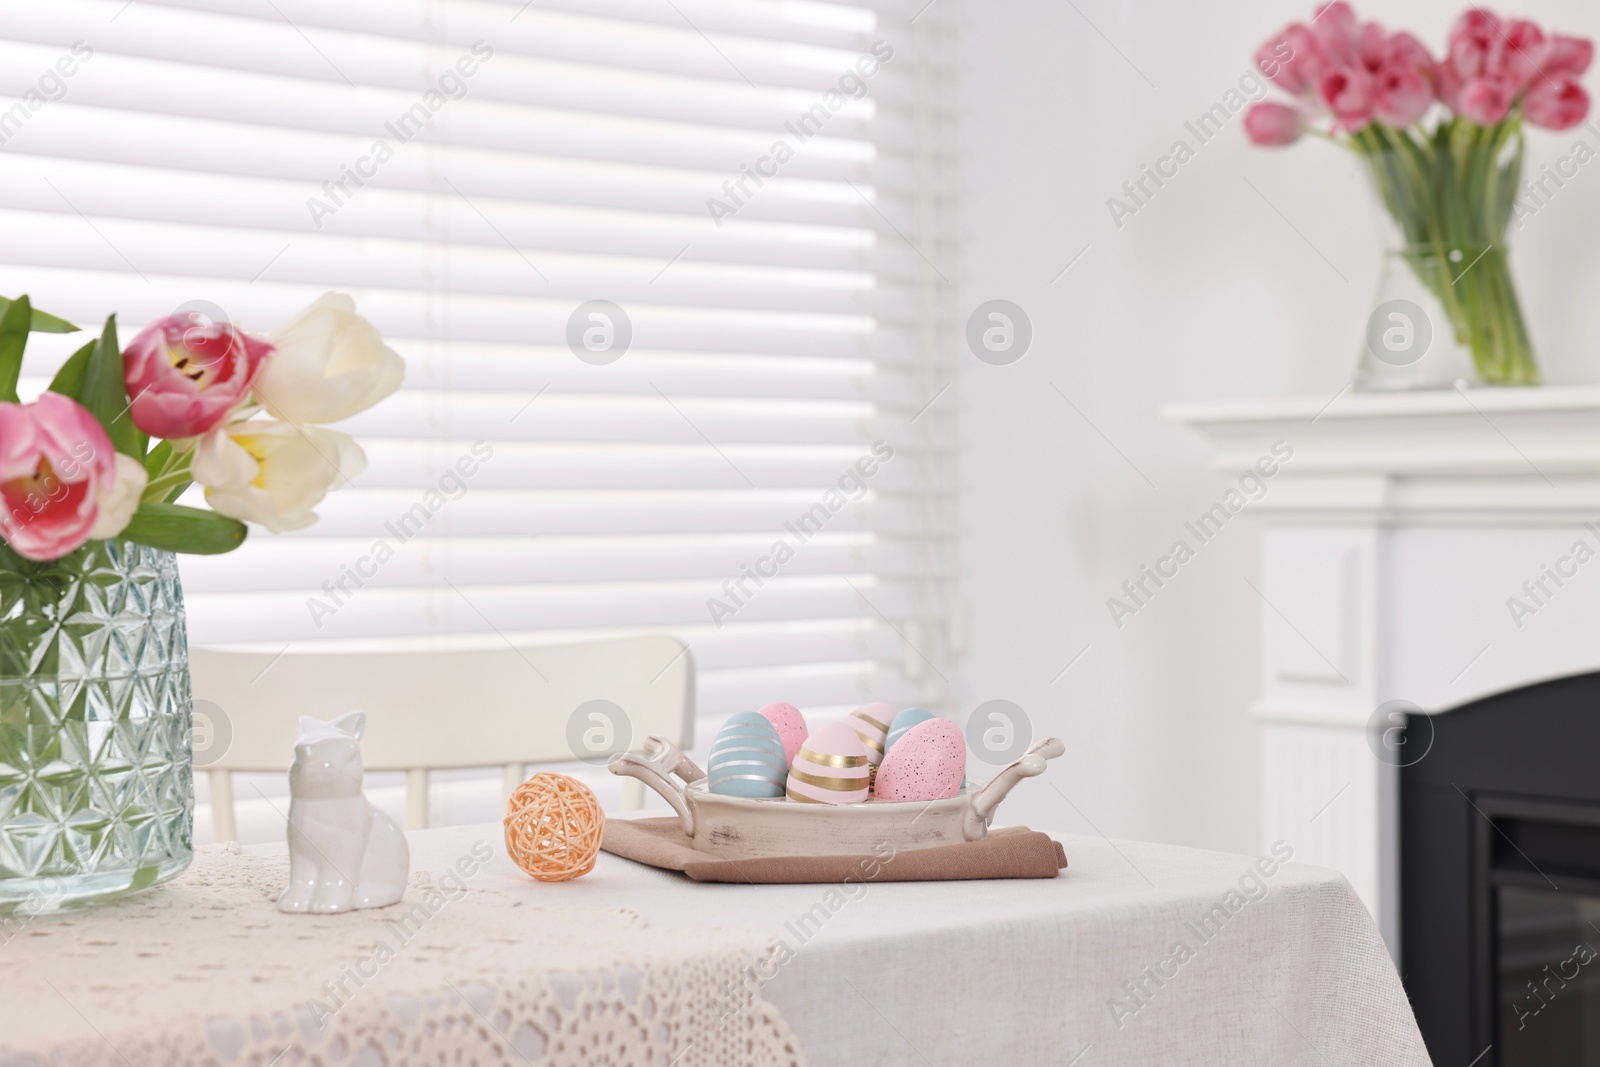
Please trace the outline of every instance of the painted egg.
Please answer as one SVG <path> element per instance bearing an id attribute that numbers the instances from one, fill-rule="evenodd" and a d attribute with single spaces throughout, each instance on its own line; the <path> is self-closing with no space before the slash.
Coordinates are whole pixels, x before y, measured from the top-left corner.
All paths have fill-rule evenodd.
<path id="1" fill-rule="evenodd" d="M 906 708 L 897 713 L 892 720 L 885 744 L 885 753 L 891 750 L 898 741 L 913 727 L 934 717 L 932 713 L 920 708 Z"/>
<path id="2" fill-rule="evenodd" d="M 793 759 L 808 735 L 808 728 L 800 711 L 794 705 L 782 702 L 772 702 L 759 709 L 758 714 L 767 719 L 775 728 L 783 744 L 785 753 L 786 765 L 792 764 Z"/>
<path id="3" fill-rule="evenodd" d="M 774 798 L 783 796 L 787 770 L 783 744 L 771 722 L 757 712 L 739 712 L 730 717 L 714 738 L 708 761 L 707 786 L 712 793 L 750 798 Z"/>
<path id="4" fill-rule="evenodd" d="M 959 727 L 946 719 L 932 718 L 910 728 L 885 758 L 876 777 L 875 794 L 877 799 L 887 801 L 926 801 L 955 796 L 960 792 L 965 776 L 966 754 L 965 740 Z"/>
<path id="5" fill-rule="evenodd" d="M 789 772 L 786 791 L 789 799 L 802 802 L 838 804 L 862 802 L 868 798 L 870 765 L 865 747 L 853 728 L 845 720 L 823 726 L 810 735 L 796 755 Z"/>
<path id="6" fill-rule="evenodd" d="M 856 709 L 844 720 L 856 733 L 865 747 L 868 758 L 875 768 L 882 759 L 886 749 L 885 742 L 890 723 L 895 714 L 893 707 L 887 703 L 875 702 Z"/>

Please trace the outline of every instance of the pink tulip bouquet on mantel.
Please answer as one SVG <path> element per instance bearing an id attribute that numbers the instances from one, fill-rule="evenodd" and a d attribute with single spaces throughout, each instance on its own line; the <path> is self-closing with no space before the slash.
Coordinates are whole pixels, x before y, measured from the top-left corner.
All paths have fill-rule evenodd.
<path id="1" fill-rule="evenodd" d="M 1426 324 L 1436 347 L 1453 343 L 1482 383 L 1535 386 L 1540 379 L 1507 260 L 1506 233 L 1521 186 L 1524 123 L 1555 130 L 1569 129 L 1586 118 L 1590 99 L 1578 81 L 1593 59 L 1591 41 L 1547 32 L 1531 21 L 1499 17 L 1486 9 L 1469 9 L 1456 20 L 1443 55 L 1437 58 L 1413 35 L 1361 21 L 1343 0 L 1317 8 L 1309 24 L 1294 23 L 1261 46 L 1256 58 L 1260 70 L 1292 98 L 1291 103 L 1257 102 L 1246 116 L 1246 133 L 1257 145 L 1282 146 L 1310 133 L 1344 146 L 1362 158 L 1397 234 L 1378 308 L 1388 295 L 1443 320 Z M 1423 355 L 1404 348 L 1385 353 L 1380 344 L 1376 362 L 1365 360 L 1357 383 L 1369 388 L 1448 384 L 1449 380 L 1411 380 L 1395 371 Z"/>

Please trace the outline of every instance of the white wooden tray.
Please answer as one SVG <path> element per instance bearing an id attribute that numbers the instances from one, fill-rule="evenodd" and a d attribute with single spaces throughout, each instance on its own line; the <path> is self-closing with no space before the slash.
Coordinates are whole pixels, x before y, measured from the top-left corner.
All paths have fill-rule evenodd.
<path id="1" fill-rule="evenodd" d="M 658 734 L 647 737 L 644 754 L 622 753 L 612 757 L 608 767 L 613 774 L 637 778 L 660 794 L 675 810 L 694 849 L 726 859 L 781 855 L 892 855 L 895 851 L 923 849 L 985 838 L 997 807 L 1018 781 L 1044 772 L 1047 760 L 1063 755 L 1065 745 L 1055 737 L 1042 740 L 986 784 L 969 783 L 969 788 L 958 796 L 932 801 L 877 801 L 838 805 L 794 803 L 783 798 L 755 799 L 709 793 L 704 772 L 676 746 Z"/>

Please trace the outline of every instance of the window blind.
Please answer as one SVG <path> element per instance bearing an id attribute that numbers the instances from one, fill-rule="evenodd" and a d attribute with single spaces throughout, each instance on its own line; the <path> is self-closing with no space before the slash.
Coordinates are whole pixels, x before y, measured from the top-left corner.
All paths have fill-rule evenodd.
<path id="1" fill-rule="evenodd" d="M 315 527 L 282 537 L 256 531 L 237 554 L 182 559 L 192 643 L 278 650 L 568 640 L 645 631 L 671 631 L 689 644 L 699 669 L 700 743 L 728 713 L 783 698 L 826 718 L 871 699 L 936 704 L 944 690 L 952 409 L 947 384 L 953 229 L 941 142 L 948 130 L 946 24 L 938 6 L 743 0 L 54 0 L 5 4 L 0 55 L 0 290 L 86 325 L 117 311 L 124 339 L 146 322 L 199 298 L 250 329 L 265 330 L 329 288 L 349 292 L 409 363 L 402 392 L 344 426 L 367 450 L 369 469 L 323 502 Z M 38 390 L 77 341 L 36 336 L 24 388 Z"/>

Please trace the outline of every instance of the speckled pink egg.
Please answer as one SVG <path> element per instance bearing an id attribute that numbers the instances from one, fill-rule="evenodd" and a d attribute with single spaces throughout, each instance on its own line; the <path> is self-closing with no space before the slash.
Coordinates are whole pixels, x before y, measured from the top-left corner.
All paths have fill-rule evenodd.
<path id="1" fill-rule="evenodd" d="M 781 702 L 772 702 L 758 709 L 758 713 L 767 719 L 775 728 L 783 745 L 787 763 L 792 765 L 796 755 L 809 733 L 807 725 L 800 711 L 792 704 Z"/>
<path id="2" fill-rule="evenodd" d="M 966 745 L 960 728 L 947 719 L 933 718 L 914 726 L 891 748 L 878 768 L 874 790 L 877 799 L 887 801 L 927 801 L 955 796 L 960 792 L 965 775 Z"/>

